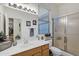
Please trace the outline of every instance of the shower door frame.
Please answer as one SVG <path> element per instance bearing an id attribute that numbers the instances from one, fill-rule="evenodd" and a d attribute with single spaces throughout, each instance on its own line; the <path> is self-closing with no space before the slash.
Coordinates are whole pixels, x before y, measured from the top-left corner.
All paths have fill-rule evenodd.
<path id="1" fill-rule="evenodd" d="M 63 44 L 64 42 L 63 48 L 60 48 L 61 49 L 65 51 L 67 51 L 67 36 L 66 32 L 67 24 L 67 16 L 63 16 L 65 19 L 65 23 L 64 30 L 63 34 L 64 32 L 64 37 L 63 37 L 64 39 Z M 60 18 L 55 18 L 54 21 L 54 26 L 53 25 L 52 30 L 54 28 L 54 34 L 53 32 L 54 38 L 54 42 L 51 42 L 55 44 L 53 45 L 58 48 L 60 47 L 55 46 L 56 43 L 55 42 L 56 39 L 55 34 L 56 29 L 55 28 L 55 20 L 57 19 L 61 19 L 63 17 L 58 17 Z M 52 22 L 52 24 L 53 24 L 53 23 Z M 61 38 L 61 40 L 62 40 L 62 39 Z"/>

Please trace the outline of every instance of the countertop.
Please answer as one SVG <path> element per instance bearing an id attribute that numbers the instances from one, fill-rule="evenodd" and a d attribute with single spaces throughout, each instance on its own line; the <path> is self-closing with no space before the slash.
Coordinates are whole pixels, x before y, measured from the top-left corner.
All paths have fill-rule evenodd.
<path id="1" fill-rule="evenodd" d="M 48 41 L 40 40 L 36 40 L 31 42 L 30 42 L 20 45 L 13 46 L 5 50 L 0 52 L 0 56 L 10 56 L 18 53 L 32 49 L 46 44 L 50 44 L 49 43 Z"/>

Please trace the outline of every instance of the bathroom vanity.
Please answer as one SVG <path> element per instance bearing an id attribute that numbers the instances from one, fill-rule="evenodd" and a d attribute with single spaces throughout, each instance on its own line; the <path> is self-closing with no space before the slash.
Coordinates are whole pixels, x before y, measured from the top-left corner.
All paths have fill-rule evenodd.
<path id="1" fill-rule="evenodd" d="M 0 56 L 48 56 L 49 54 L 49 42 L 48 41 L 40 40 L 35 40 L 37 41 L 27 42 L 29 43 L 19 45 L 13 46 L 5 50 L 0 52 Z"/>
<path id="2" fill-rule="evenodd" d="M 44 44 L 46 45 L 39 46 L 35 48 L 28 50 L 15 54 L 13 55 L 16 56 L 48 56 L 49 54 L 49 48 L 48 44 Z"/>

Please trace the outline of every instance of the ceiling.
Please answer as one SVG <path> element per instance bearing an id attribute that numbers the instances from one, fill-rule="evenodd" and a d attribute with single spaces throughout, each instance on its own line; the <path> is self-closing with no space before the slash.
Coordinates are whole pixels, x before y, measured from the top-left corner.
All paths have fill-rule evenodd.
<path id="1" fill-rule="evenodd" d="M 52 10 L 52 13 L 57 14 L 55 13 L 57 9 L 55 8 L 57 8 L 61 5 L 63 5 L 63 3 L 22 3 L 27 6 L 27 5 L 30 6 L 30 7 L 38 12 L 38 16 L 40 17 L 46 14 L 47 12 L 48 14 L 48 11 Z M 55 12 L 54 13 L 54 11 L 55 11 Z"/>
<path id="2" fill-rule="evenodd" d="M 46 16 L 49 12 L 51 10 L 55 11 L 53 10 L 59 6 L 59 4 L 51 3 L 39 3 L 38 6 L 38 15 L 40 19 L 42 16 Z"/>
<path id="3" fill-rule="evenodd" d="M 43 15 L 44 16 L 48 14 L 48 10 L 44 8 L 39 8 L 38 11 L 38 16 L 40 19 Z"/>

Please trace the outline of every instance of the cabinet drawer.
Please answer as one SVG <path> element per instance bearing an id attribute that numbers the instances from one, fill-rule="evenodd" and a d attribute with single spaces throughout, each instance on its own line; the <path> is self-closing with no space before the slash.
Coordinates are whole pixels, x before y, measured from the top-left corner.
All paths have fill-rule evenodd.
<path id="1" fill-rule="evenodd" d="M 15 56 L 32 56 L 32 50 L 27 50 L 29 51 L 25 51 L 14 55 Z"/>
<path id="2" fill-rule="evenodd" d="M 41 53 L 43 54 L 41 55 L 45 56 L 49 56 L 49 49 L 47 49 Z"/>
<path id="3" fill-rule="evenodd" d="M 34 54 L 33 56 L 41 56 L 41 53 L 36 53 L 38 54 Z"/>
<path id="4" fill-rule="evenodd" d="M 42 50 L 48 49 L 49 48 L 49 44 L 44 45 L 42 46 Z"/>
<path id="5" fill-rule="evenodd" d="M 38 48 L 34 48 L 30 50 L 19 53 L 14 55 L 15 56 L 30 56 L 34 55 L 38 53 L 41 53 L 41 47 L 36 47 Z"/>

